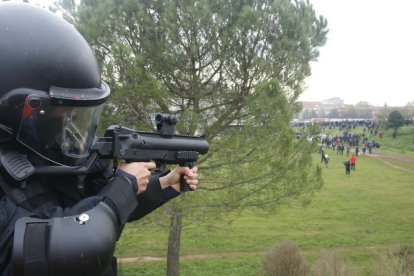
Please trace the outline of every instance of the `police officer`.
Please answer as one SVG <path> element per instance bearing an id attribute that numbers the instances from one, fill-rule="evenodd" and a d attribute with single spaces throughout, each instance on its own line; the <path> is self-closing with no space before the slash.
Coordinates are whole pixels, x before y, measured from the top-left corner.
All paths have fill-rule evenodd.
<path id="1" fill-rule="evenodd" d="M 116 261 L 113 256 L 116 242 L 126 222 L 141 218 L 180 193 L 179 180 L 182 174 L 192 189 L 197 189 L 197 168 L 178 167 L 172 171 L 158 176 L 150 175 L 156 164 L 150 162 L 136 162 L 119 165 L 115 173 L 108 162 L 99 161 L 86 175 L 79 172 L 87 167 L 91 159 L 91 149 L 103 104 L 110 95 L 110 89 L 101 79 L 97 61 L 89 45 L 73 26 L 54 14 L 30 4 L 1 2 L 0 7 L 0 269 L 1 275 L 116 275 Z"/>

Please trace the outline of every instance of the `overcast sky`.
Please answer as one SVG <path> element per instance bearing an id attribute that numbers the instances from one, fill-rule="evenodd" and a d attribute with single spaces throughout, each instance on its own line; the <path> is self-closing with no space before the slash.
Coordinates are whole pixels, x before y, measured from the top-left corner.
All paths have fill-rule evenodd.
<path id="1" fill-rule="evenodd" d="M 414 0 L 310 0 L 317 14 L 325 17 L 328 21 L 329 30 L 327 44 L 320 49 L 320 56 L 317 62 L 312 62 L 312 76 L 306 80 L 307 87 L 299 100 L 312 101 L 319 101 L 334 97 L 340 97 L 348 104 L 354 104 L 361 101 L 365 101 L 376 106 L 382 106 L 386 103 L 390 106 L 403 106 L 410 102 L 414 101 L 414 89 L 413 85 L 414 73 Z M 52 0 L 29 0 L 42 5 L 52 2 Z"/>
<path id="2" fill-rule="evenodd" d="M 354 104 L 360 101 L 365 101 L 376 106 L 382 106 L 386 103 L 390 106 L 404 106 L 409 102 L 414 100 L 414 89 L 413 85 L 414 75 L 414 0 L 310 0 L 317 14 L 325 17 L 328 21 L 329 30 L 327 44 L 320 49 L 320 56 L 317 62 L 312 63 L 312 76 L 307 79 L 307 88 L 299 99 L 309 101 L 318 101 L 334 97 L 340 97 L 348 104 Z"/>

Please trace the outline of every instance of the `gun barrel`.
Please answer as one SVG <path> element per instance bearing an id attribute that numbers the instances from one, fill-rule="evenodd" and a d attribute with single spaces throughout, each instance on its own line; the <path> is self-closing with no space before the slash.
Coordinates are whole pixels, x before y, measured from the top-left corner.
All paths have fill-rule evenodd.
<path id="1" fill-rule="evenodd" d="M 198 136 L 192 136 L 176 135 L 169 137 L 163 137 L 156 134 L 143 132 L 137 132 L 137 136 L 131 144 L 131 148 L 142 149 L 155 149 L 162 150 L 185 151 L 195 151 L 201 154 L 207 153 L 209 149 L 209 145 L 207 141 L 202 137 Z"/>

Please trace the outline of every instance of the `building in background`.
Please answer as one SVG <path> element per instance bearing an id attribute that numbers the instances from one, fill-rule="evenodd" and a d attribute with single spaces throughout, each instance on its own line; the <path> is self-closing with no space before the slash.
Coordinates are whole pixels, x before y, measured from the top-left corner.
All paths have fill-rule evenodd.
<path id="1" fill-rule="evenodd" d="M 301 101 L 302 109 L 303 110 L 294 115 L 295 121 L 326 121 L 338 119 L 376 119 L 387 118 L 389 113 L 392 111 L 397 110 L 401 112 L 405 118 L 413 119 L 414 115 L 414 102 L 410 102 L 406 106 L 398 107 L 388 106 L 385 102 L 384 106 L 374 106 L 365 101 L 361 101 L 354 105 L 345 104 L 343 100 L 339 97 L 335 97 L 320 101 Z"/>

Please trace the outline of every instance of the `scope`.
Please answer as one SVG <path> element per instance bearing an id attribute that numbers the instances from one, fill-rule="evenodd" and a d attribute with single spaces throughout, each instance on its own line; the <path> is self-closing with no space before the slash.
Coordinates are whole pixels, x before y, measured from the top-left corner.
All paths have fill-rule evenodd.
<path id="1" fill-rule="evenodd" d="M 175 115 L 168 114 L 164 113 L 158 113 L 155 117 L 155 122 L 157 127 L 157 131 L 160 135 L 165 136 L 171 136 L 175 134 L 175 126 L 177 122 L 177 119 Z"/>

